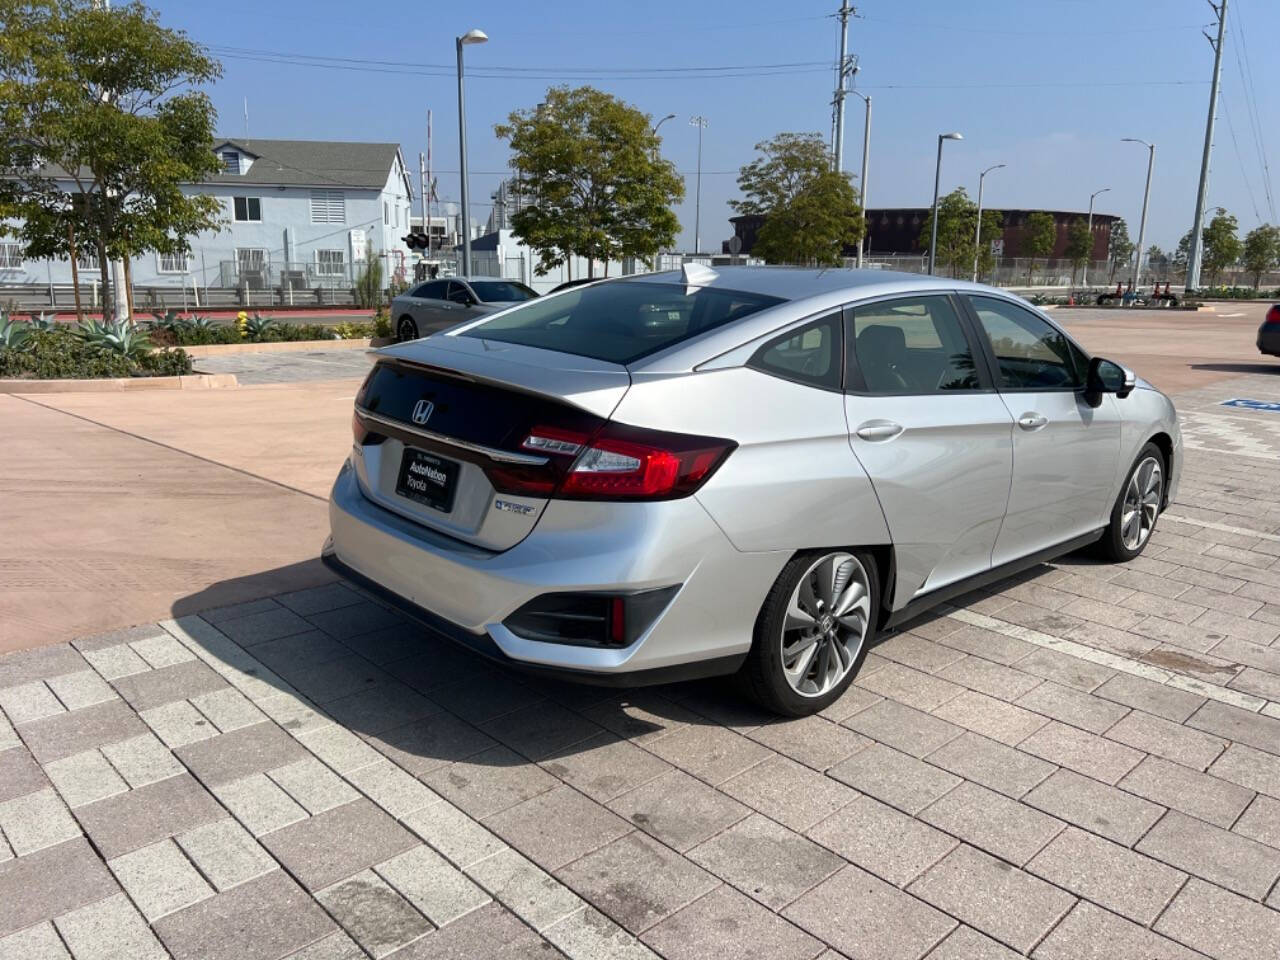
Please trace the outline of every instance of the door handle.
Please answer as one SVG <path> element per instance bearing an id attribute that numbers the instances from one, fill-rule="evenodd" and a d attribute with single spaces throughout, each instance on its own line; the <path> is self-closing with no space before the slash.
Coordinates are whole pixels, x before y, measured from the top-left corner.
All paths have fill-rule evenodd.
<path id="1" fill-rule="evenodd" d="M 855 430 L 856 435 L 862 439 L 871 442 L 886 441 L 892 439 L 904 431 L 903 426 L 894 422 L 882 420 L 866 422 Z"/>
<path id="2" fill-rule="evenodd" d="M 1048 418 L 1038 413 L 1030 412 L 1022 415 L 1018 420 L 1018 424 L 1022 429 L 1030 431 L 1036 430 L 1047 424 Z"/>

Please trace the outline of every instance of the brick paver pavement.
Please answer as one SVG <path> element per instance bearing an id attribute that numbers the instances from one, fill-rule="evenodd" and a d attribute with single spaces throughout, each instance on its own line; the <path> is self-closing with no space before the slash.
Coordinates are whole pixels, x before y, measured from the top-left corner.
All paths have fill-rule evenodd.
<path id="1" fill-rule="evenodd" d="M 1267 958 L 1280 952 L 1280 416 L 1217 406 L 1231 395 L 1280 400 L 1280 380 L 1253 376 L 1182 397 L 1188 450 L 1182 488 L 1142 559 L 1116 567 L 1073 556 L 966 598 L 880 643 L 849 693 L 818 717 L 786 722 L 757 712 L 718 682 L 620 692 L 523 678 L 455 649 L 340 583 L 0 658 L 0 958 L 187 958 L 241 960 L 462 957 L 871 958 Z"/>

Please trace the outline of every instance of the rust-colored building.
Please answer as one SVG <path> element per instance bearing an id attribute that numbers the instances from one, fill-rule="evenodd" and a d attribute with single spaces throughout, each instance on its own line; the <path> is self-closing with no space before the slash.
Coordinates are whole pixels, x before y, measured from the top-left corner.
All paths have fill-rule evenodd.
<path id="1" fill-rule="evenodd" d="M 925 253 L 927 246 L 919 242 L 922 229 L 930 213 L 930 207 L 920 208 L 874 208 L 866 211 L 867 231 L 867 250 L 869 255 L 900 255 Z M 1002 229 L 1000 237 L 992 238 L 1000 245 L 995 251 L 998 256 L 1013 257 L 1023 256 L 1021 242 L 1026 218 L 1035 210 L 991 208 L 1003 216 Z M 1112 225 L 1120 217 L 1094 211 L 1092 228 L 1094 243 L 1091 260 L 1099 261 L 1107 258 Z M 741 242 L 740 252 L 747 255 L 751 252 L 758 231 L 764 220 L 763 215 L 743 215 L 730 218 L 736 236 Z M 1057 228 L 1057 236 L 1051 258 L 1064 258 L 1069 227 L 1075 219 L 1087 220 L 1087 213 L 1067 211 L 1046 211 L 1053 217 Z M 722 243 L 723 252 L 729 253 L 729 241 Z M 846 254 L 852 256 L 857 252 L 849 249 Z"/>

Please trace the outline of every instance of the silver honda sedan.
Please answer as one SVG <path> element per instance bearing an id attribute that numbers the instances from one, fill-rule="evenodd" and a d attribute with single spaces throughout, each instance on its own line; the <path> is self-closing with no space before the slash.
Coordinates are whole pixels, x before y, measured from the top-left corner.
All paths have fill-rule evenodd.
<path id="1" fill-rule="evenodd" d="M 1177 484 L 1183 447 L 1170 399 L 1116 363 L 1089 354 L 1049 318 L 1009 293 L 975 284 L 877 271 L 689 267 L 679 271 L 608 280 L 530 301 L 436 336 L 382 350 L 355 400 L 353 450 L 332 488 L 326 562 L 448 636 L 508 664 L 570 678 L 622 686 L 738 672 L 759 701 L 782 714 L 805 715 L 826 707 L 848 686 L 878 634 L 931 606 L 1050 558 L 1088 545 L 1115 562 L 1140 555 Z"/>

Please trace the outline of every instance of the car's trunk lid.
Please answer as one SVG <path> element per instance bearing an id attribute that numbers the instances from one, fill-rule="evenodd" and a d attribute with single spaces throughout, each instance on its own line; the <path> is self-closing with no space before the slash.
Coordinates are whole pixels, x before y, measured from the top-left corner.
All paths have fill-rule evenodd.
<path id="1" fill-rule="evenodd" d="M 626 367 L 602 361 L 472 338 L 434 337 L 378 351 L 377 362 L 356 399 L 356 421 L 367 434 L 357 448 L 356 467 L 366 496 L 383 507 L 473 545 L 497 551 L 510 548 L 532 532 L 563 467 L 539 451 L 521 446 L 537 427 L 589 433 L 612 413 L 631 383 Z"/>

